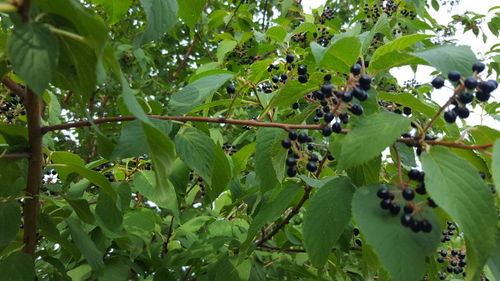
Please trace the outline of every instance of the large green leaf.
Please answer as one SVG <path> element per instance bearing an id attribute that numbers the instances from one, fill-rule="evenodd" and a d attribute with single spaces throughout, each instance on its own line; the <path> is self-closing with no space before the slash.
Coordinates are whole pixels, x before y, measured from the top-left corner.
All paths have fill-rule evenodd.
<path id="1" fill-rule="evenodd" d="M 153 210 L 145 208 L 137 208 L 129 212 L 124 215 L 123 226 L 126 231 L 132 234 L 136 235 L 142 239 L 147 243 L 150 243 L 152 235 L 155 230 L 156 220 L 157 220 L 155 212 Z"/>
<path id="2" fill-rule="evenodd" d="M 472 65 L 478 60 L 472 51 L 469 46 L 463 46 L 443 45 L 415 52 L 411 54 L 426 61 L 428 65 L 432 66 L 446 75 L 452 71 L 459 71 L 464 76 L 468 76 L 472 75 Z"/>
<path id="3" fill-rule="evenodd" d="M 429 233 L 420 232 L 416 233 L 400 224 L 400 216 L 393 216 L 387 211 L 380 208 L 380 200 L 376 194 L 378 189 L 388 186 L 376 184 L 363 187 L 357 190 L 353 198 L 352 207 L 354 217 L 368 244 L 372 246 L 385 267 L 392 276 L 392 280 L 405 281 L 415 281 L 422 280 L 425 273 L 426 265 L 426 256 L 432 256 L 439 243 L 440 231 L 439 224 L 433 212 L 428 209 L 423 210 L 423 216 L 433 225 L 433 230 Z"/>
<path id="4" fill-rule="evenodd" d="M 222 63 L 227 53 L 231 52 L 235 47 L 236 47 L 237 43 L 235 40 L 227 39 L 223 39 L 219 44 L 217 48 L 217 52 L 216 54 L 218 61 Z"/>
<path id="5" fill-rule="evenodd" d="M 10 61 L 17 75 L 21 77 L 35 93 L 40 94 L 48 87 L 54 76 L 59 58 L 59 45 L 56 38 L 49 29 L 39 23 L 27 23 L 18 25 L 14 28 L 8 43 L 8 50 L 10 54 Z"/>
<path id="6" fill-rule="evenodd" d="M 303 234 L 305 247 L 312 264 L 317 267 L 321 267 L 325 265 L 332 248 L 337 240 L 343 232 L 351 218 L 351 202 L 355 189 L 348 177 L 339 177 L 325 183 L 312 198 L 304 216 Z"/>
<path id="7" fill-rule="evenodd" d="M 35 271 L 33 258 L 29 255 L 21 252 L 15 252 L 4 258 L 0 263 L 0 271 L 2 275 L 2 280 L 9 281 L 30 281 L 35 280 Z"/>
<path id="8" fill-rule="evenodd" d="M 355 166 L 351 168 L 346 170 L 348 175 L 356 186 L 362 186 L 379 182 L 380 173 L 381 165 L 381 155 L 380 157 L 376 157 L 363 164 Z"/>
<path id="9" fill-rule="evenodd" d="M 97 202 L 95 212 L 98 224 L 99 223 L 110 230 L 117 231 L 120 229 L 123 219 L 123 215 L 121 211 L 117 207 L 116 203 L 108 194 L 104 193 L 100 193 Z"/>
<path id="10" fill-rule="evenodd" d="M 182 160 L 211 186 L 211 190 L 209 194 L 214 200 L 226 186 L 231 176 L 230 169 L 228 161 L 220 147 L 215 144 L 212 139 L 200 131 L 194 128 L 190 128 L 176 135 L 175 142 L 177 153 Z"/>
<path id="11" fill-rule="evenodd" d="M 395 140 L 399 138 L 402 133 L 406 132 L 410 124 L 410 120 L 397 114 L 388 112 L 380 112 L 368 116 L 364 116 L 359 122 L 355 124 L 352 130 L 347 135 L 344 140 L 338 161 L 340 166 L 344 168 L 348 168 L 365 163 L 378 155 L 387 147 L 392 144 Z"/>
<path id="12" fill-rule="evenodd" d="M 178 7 L 177 0 L 140 0 L 141 4 L 146 14 L 147 19 L 147 23 L 146 28 L 144 32 L 140 37 L 139 42 L 142 44 L 151 42 L 158 39 L 165 34 L 174 26 L 177 21 Z"/>
<path id="13" fill-rule="evenodd" d="M 217 74 L 202 78 L 188 85 L 181 90 L 172 95 L 168 108 L 170 114 L 175 115 L 182 115 L 190 111 L 190 110 L 203 103 L 207 97 L 214 93 L 217 90 L 229 79 L 230 79 L 235 75 L 227 74 Z"/>
<path id="14" fill-rule="evenodd" d="M 20 194 L 22 190 L 26 187 L 27 171 L 28 161 L 25 159 L 21 159 L 14 161 L 11 159 L 4 159 L 0 158 L 0 197 L 8 197 L 12 195 Z"/>
<path id="15" fill-rule="evenodd" d="M 2 223 L 0 230 L 0 248 L 7 245 L 10 241 L 14 239 L 19 229 L 19 226 L 21 222 L 21 210 L 18 202 L 13 200 L 9 200 L 0 204 L 0 220 Z"/>
<path id="16" fill-rule="evenodd" d="M 349 73 L 351 67 L 357 60 L 360 55 L 361 47 L 361 42 L 358 36 L 345 36 L 331 44 L 324 53 L 320 65 L 325 68 L 328 69 L 344 73 Z"/>
<path id="17" fill-rule="evenodd" d="M 428 193 L 437 204 L 450 215 L 453 220 L 458 223 L 464 233 L 467 247 L 468 269 L 467 280 L 473 280 L 480 272 L 487 260 L 495 243 L 496 231 L 496 211 L 491 193 L 486 184 L 481 178 L 477 170 L 469 163 L 445 148 L 436 146 L 431 148 L 428 153 L 423 153 L 421 159 L 425 175 L 425 183 Z"/>
<path id="18" fill-rule="evenodd" d="M 106 192 L 113 198 L 116 199 L 117 195 L 116 191 L 112 189 L 110 183 L 105 176 L 100 173 L 84 167 L 71 164 L 59 164 L 58 169 L 63 169 L 71 173 L 76 173 L 86 178 L 91 182 L 101 188 Z"/>
<path id="19" fill-rule="evenodd" d="M 487 264 L 492 273 L 496 279 L 496 280 L 500 280 L 500 231 L 497 231 L 496 242 L 496 244 L 488 261 Z"/>
<path id="20" fill-rule="evenodd" d="M 262 191 L 263 190 L 268 190 L 274 187 L 278 184 L 280 180 L 275 169 L 273 165 L 273 157 L 278 155 L 272 153 L 273 144 L 281 141 L 282 137 L 282 132 L 280 129 L 270 128 L 260 128 L 257 133 L 256 147 L 255 160 L 255 171 L 257 180 Z M 284 147 L 282 148 L 283 154 L 286 155 Z"/>
<path id="21" fill-rule="evenodd" d="M 84 161 L 81 157 L 71 152 L 59 151 L 55 151 L 51 153 L 50 158 L 54 164 L 70 164 L 72 165 L 84 167 L 85 162 Z M 62 180 L 66 180 L 68 176 L 73 172 L 63 167 L 55 167 L 56 170 L 60 179 Z"/>
<path id="22" fill-rule="evenodd" d="M 498 139 L 495 143 L 493 150 L 492 169 L 493 180 L 497 187 L 500 187 L 500 139 Z"/>
<path id="23" fill-rule="evenodd" d="M 84 257 L 93 270 L 98 271 L 104 268 L 103 255 L 98 249 L 87 233 L 83 229 L 79 222 L 73 218 L 67 218 L 66 222 L 70 231 L 73 241 L 76 246 L 81 252 Z"/>
<path id="24" fill-rule="evenodd" d="M 250 65 L 250 69 L 248 77 L 248 80 L 253 83 L 258 83 L 266 72 L 269 65 L 275 60 L 271 59 L 267 59 L 269 60 L 264 60 L 258 61 Z"/>
<path id="25" fill-rule="evenodd" d="M 104 10 L 108 15 L 108 20 L 111 25 L 112 25 L 119 22 L 129 9 L 131 4 L 132 4 L 132 0 L 93 0 L 91 1 L 102 6 Z"/>
<path id="26" fill-rule="evenodd" d="M 177 0 L 179 8 L 179 16 L 192 30 L 196 23 L 200 20 L 203 10 L 205 6 L 206 0 Z"/>

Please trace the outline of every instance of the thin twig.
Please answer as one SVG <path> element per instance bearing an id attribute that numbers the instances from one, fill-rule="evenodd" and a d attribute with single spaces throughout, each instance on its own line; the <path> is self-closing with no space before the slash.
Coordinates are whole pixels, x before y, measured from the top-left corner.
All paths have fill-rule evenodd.
<path id="1" fill-rule="evenodd" d="M 404 187 L 403 181 L 402 174 L 401 160 L 399 152 L 395 144 L 393 146 L 394 151 L 395 151 L 397 167 L 398 179 L 399 183 L 399 187 L 402 188 Z"/>
<path id="2" fill-rule="evenodd" d="M 238 10 L 243 2 L 242 0 L 241 0 L 236 7 L 230 18 L 226 24 L 224 28 L 224 32 L 226 32 L 233 18 L 236 14 Z"/>
<path id="3" fill-rule="evenodd" d="M 174 79 L 178 76 L 185 66 L 188 59 L 194 49 L 196 44 L 198 40 L 198 36 L 195 35 L 183 58 L 175 71 L 172 75 L 172 79 Z"/>
<path id="4" fill-rule="evenodd" d="M 173 230 L 174 216 L 172 216 L 170 223 L 166 242 L 163 244 L 164 254 L 167 254 L 168 252 L 168 245 L 170 241 L 172 234 Z"/>
<path id="5" fill-rule="evenodd" d="M 29 158 L 31 157 L 31 154 L 29 153 L 7 153 L 3 154 L 0 154 L 0 158 L 12 159 Z"/>

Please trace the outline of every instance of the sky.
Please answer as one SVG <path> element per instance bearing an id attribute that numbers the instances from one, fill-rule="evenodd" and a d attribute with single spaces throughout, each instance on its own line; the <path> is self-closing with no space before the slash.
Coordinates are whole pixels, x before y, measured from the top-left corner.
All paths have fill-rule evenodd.
<path id="1" fill-rule="evenodd" d="M 486 24 L 494 14 L 493 12 L 487 13 L 491 7 L 495 6 L 494 1 L 486 0 L 460 0 L 459 4 L 450 9 L 449 5 L 440 8 L 439 11 L 434 11 L 431 7 L 428 11 L 438 23 L 445 25 L 451 21 L 452 15 L 459 14 L 463 14 L 466 10 L 480 14 L 488 15 L 487 20 L 481 25 L 488 38 L 485 44 L 480 36 L 477 39 L 471 30 L 463 34 L 463 28 L 457 28 L 457 35 L 453 37 L 457 42 L 458 45 L 469 45 L 480 60 L 484 58 L 484 54 L 489 51 L 491 46 L 500 42 L 500 38 L 494 36 L 489 30 Z M 392 69 L 390 73 L 397 78 L 399 84 L 402 85 L 407 80 L 416 79 L 417 83 L 427 83 L 431 81 L 433 77 L 429 74 L 435 69 L 427 66 L 419 66 L 416 75 L 408 66 Z M 475 110 L 471 110 L 471 115 L 466 120 L 467 125 L 478 125 L 483 124 L 500 130 L 500 124 L 492 118 L 484 115 L 477 106 Z M 438 104 L 444 104 L 448 99 L 452 90 L 444 88 L 436 90 L 432 93 L 432 97 Z M 303 0 L 302 4 L 306 13 L 310 13 L 312 8 L 316 8 L 324 4 L 327 0 Z M 498 100 L 500 89 L 493 92 L 489 102 Z"/>

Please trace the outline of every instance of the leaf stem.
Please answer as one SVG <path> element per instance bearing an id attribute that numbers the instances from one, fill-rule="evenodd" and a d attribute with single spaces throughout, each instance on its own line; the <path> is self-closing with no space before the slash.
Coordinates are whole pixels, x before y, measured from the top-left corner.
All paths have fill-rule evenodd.
<path id="1" fill-rule="evenodd" d="M 78 41 L 83 43 L 87 44 L 88 42 L 84 37 L 74 33 L 61 29 L 55 27 L 51 25 L 47 25 L 51 31 L 62 36 Z"/>

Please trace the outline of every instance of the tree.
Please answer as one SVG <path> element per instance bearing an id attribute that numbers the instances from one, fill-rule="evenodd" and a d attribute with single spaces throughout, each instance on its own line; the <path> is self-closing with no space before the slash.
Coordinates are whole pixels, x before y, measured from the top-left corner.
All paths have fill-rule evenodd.
<path id="1" fill-rule="evenodd" d="M 0 39 L 0 143 L 0 270 L 3 280 L 235 280 L 500 280 L 500 238 L 497 209 L 500 203 L 494 185 L 500 182 L 500 143 L 498 131 L 493 126 L 466 124 L 469 114 L 498 117 L 498 103 L 493 99 L 500 70 L 500 54 L 495 45 L 480 62 L 469 47 L 453 45 L 454 25 L 440 26 L 429 14 L 429 9 L 442 9 L 440 1 L 331 1 L 307 14 L 298 0 L 245 0 L 109 0 L 14 0 L 0 3 L 1 34 Z M 492 35 L 498 36 L 499 18 L 469 13 L 453 18 L 484 41 L 487 36 L 479 23 L 485 20 Z M 416 73 L 424 64 L 436 70 L 426 83 L 410 82 L 401 87 L 389 70 L 409 65 Z M 432 100 L 432 92 L 450 97 L 444 104 Z"/>

